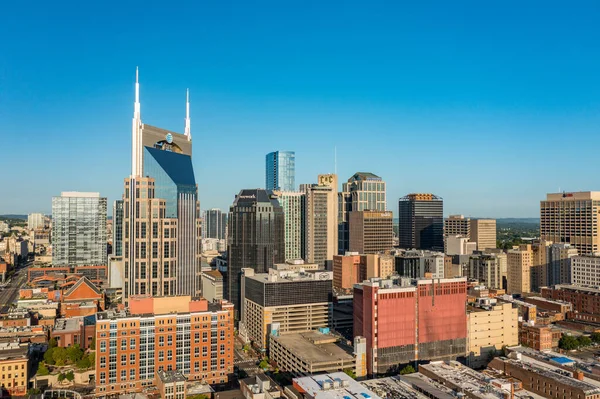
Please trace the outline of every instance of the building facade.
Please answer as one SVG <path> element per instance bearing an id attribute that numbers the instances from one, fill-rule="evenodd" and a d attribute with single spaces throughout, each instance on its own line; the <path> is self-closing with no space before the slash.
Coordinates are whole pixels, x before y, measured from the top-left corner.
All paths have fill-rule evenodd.
<path id="1" fill-rule="evenodd" d="M 395 256 L 395 269 L 397 274 L 402 277 L 415 278 L 423 278 L 427 276 L 434 278 L 444 278 L 445 266 L 445 255 L 441 252 L 417 250 L 398 251 Z"/>
<path id="2" fill-rule="evenodd" d="M 52 262 L 54 266 L 106 265 L 108 260 L 107 247 L 107 230 L 106 226 L 107 216 L 107 201 L 106 197 L 100 197 L 99 193 L 63 192 L 61 196 L 53 197 L 52 202 Z"/>
<path id="3" fill-rule="evenodd" d="M 517 248 L 507 251 L 507 294 L 522 294 L 531 292 L 531 269 L 533 257 L 533 252 L 530 244 L 524 244 Z"/>
<path id="4" fill-rule="evenodd" d="M 303 230 L 302 228 L 304 220 L 303 206 L 305 199 L 305 193 L 299 192 L 275 192 L 282 207 L 285 218 L 284 228 L 285 234 L 285 260 L 302 259 L 303 237 Z"/>
<path id="5" fill-rule="evenodd" d="M 392 212 L 382 211 L 353 211 L 349 213 L 349 251 L 364 254 L 372 254 L 391 250 L 393 247 L 393 229 Z"/>
<path id="6" fill-rule="evenodd" d="M 8 397 L 26 397 L 27 395 L 30 367 L 28 348 L 28 344 L 20 344 L 17 342 L 0 343 L 0 367 L 1 371 L 0 386 L 8 392 Z"/>
<path id="7" fill-rule="evenodd" d="M 203 238 L 211 238 L 221 240 L 225 240 L 227 237 L 227 213 L 223 212 L 219 208 L 214 208 L 209 210 L 204 211 L 203 218 L 203 231 L 202 229 Z"/>
<path id="8" fill-rule="evenodd" d="M 594 255 L 583 255 L 581 256 L 575 256 L 571 258 L 571 284 L 592 287 L 600 287 L 600 256 Z"/>
<path id="9" fill-rule="evenodd" d="M 566 243 L 577 249 L 580 254 L 585 255 L 599 252 L 598 222 L 599 220 L 600 192 L 577 192 L 567 193 L 559 193 L 547 194 L 546 200 L 540 202 L 540 235 L 541 239 L 558 243 Z"/>
<path id="10" fill-rule="evenodd" d="M 337 207 L 337 176 L 332 174 L 318 176 L 319 184 L 301 185 L 301 191 L 305 194 L 304 199 L 303 212 L 304 216 L 303 231 L 304 237 L 303 256 L 307 263 L 316 263 L 322 266 L 326 266 L 338 252 Z"/>
<path id="11" fill-rule="evenodd" d="M 239 310 L 242 302 L 241 291 L 241 271 L 245 268 L 251 268 L 258 273 L 265 273 L 276 263 L 283 263 L 285 259 L 285 243 L 284 239 L 285 217 L 283 210 L 276 196 L 270 191 L 259 189 L 245 189 L 240 191 L 230 209 L 229 220 L 228 253 L 228 267 L 225 281 L 226 285 L 225 290 L 226 298 L 235 305 L 236 320 L 239 320 Z"/>
<path id="12" fill-rule="evenodd" d="M 192 301 L 189 296 L 163 298 L 131 298 L 130 312 L 102 312 L 98 314 L 96 330 L 96 363 L 95 367 L 96 397 L 107 397 L 126 393 L 141 392 L 147 387 L 155 385 L 158 371 L 179 371 L 189 380 L 205 381 L 209 384 L 226 383 L 233 372 L 233 342 L 234 338 L 233 305 L 225 301 L 218 303 L 210 304 L 205 300 Z"/>
<path id="13" fill-rule="evenodd" d="M 467 323 L 465 306 L 466 302 L 467 284 L 466 277 L 454 279 L 420 279 L 408 284 L 400 281 L 374 279 L 354 286 L 354 336 L 362 336 L 366 338 L 367 350 L 367 367 L 369 375 L 382 374 L 399 365 L 415 361 L 451 359 L 467 355 Z"/>
<path id="14" fill-rule="evenodd" d="M 266 155 L 266 189 L 273 191 L 296 191 L 295 178 L 295 152 L 291 151 L 275 151 Z"/>
<path id="15" fill-rule="evenodd" d="M 39 213 L 33 213 L 28 215 L 28 229 L 31 230 L 43 229 L 45 226 L 45 218 L 43 214 Z"/>
<path id="16" fill-rule="evenodd" d="M 334 256 L 333 265 L 333 287 L 339 290 L 352 290 L 354 285 L 375 277 L 388 278 L 394 274 L 395 270 L 395 266 L 394 257 L 390 255 L 376 254 L 370 254 L 360 255 L 355 252 L 348 252 L 345 256 L 339 255 Z"/>
<path id="17" fill-rule="evenodd" d="M 507 255 L 503 253 L 493 254 L 488 254 L 484 253 L 482 254 L 474 255 L 469 258 L 468 274 L 468 278 L 476 280 L 487 287 L 495 289 L 502 289 L 507 278 Z"/>
<path id="18" fill-rule="evenodd" d="M 121 257 L 123 253 L 123 227 L 124 215 L 123 200 L 116 200 L 113 204 L 113 227 L 112 234 L 113 232 L 112 243 L 113 255 Z"/>
<path id="19" fill-rule="evenodd" d="M 477 243 L 477 250 L 482 251 L 497 248 L 497 236 L 496 219 L 472 219 L 470 222 L 470 241 Z"/>
<path id="20" fill-rule="evenodd" d="M 410 194 L 399 199 L 399 244 L 401 248 L 412 249 L 419 249 L 440 251 L 444 251 L 444 243 L 443 236 L 444 232 L 443 205 L 443 199 L 433 194 Z"/>
<path id="21" fill-rule="evenodd" d="M 349 224 L 350 212 L 357 211 L 379 211 L 383 212 L 387 210 L 386 195 L 386 184 L 381 177 L 369 172 L 357 172 L 342 185 L 342 191 L 338 193 L 338 250 L 339 254 L 343 254 L 349 250 Z"/>

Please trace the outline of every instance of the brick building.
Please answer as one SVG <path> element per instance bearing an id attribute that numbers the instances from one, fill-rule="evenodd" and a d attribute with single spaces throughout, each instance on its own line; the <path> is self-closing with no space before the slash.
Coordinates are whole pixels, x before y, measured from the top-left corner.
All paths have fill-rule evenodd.
<path id="1" fill-rule="evenodd" d="M 351 290 L 354 285 L 374 277 L 389 278 L 395 271 L 394 257 L 390 255 L 372 254 L 366 254 L 360 255 L 356 252 L 347 252 L 344 256 L 336 254 L 333 258 L 333 284 L 334 288 L 345 290 Z"/>
<path id="2" fill-rule="evenodd" d="M 521 323 L 519 327 L 519 343 L 524 346 L 530 347 L 541 351 L 550 350 L 557 347 L 562 334 L 560 331 L 547 326 L 532 325 L 527 323 Z"/>
<path id="3" fill-rule="evenodd" d="M 367 342 L 367 366 L 368 374 L 381 374 L 398 365 L 414 361 L 444 359 L 452 359 L 466 355 L 467 347 L 467 332 L 466 301 L 467 283 L 466 278 L 447 279 L 389 280 L 372 279 L 354 287 L 354 336 L 364 336 Z"/>
<path id="4" fill-rule="evenodd" d="M 189 295 L 188 296 L 162 297 L 130 298 L 128 311 L 117 313 L 109 311 L 99 313 L 96 328 L 96 397 L 106 397 L 123 393 L 140 392 L 146 387 L 156 384 L 157 372 L 161 370 L 170 371 L 179 371 L 189 380 L 202 380 L 209 384 L 226 383 L 233 372 L 233 305 L 226 301 L 211 303 L 203 299 L 192 301 Z"/>
<path id="5" fill-rule="evenodd" d="M 95 336 L 96 324 L 95 314 L 91 316 L 55 319 L 54 327 L 50 335 L 52 338 L 56 338 L 59 347 L 68 347 L 78 343 L 83 350 L 89 348 Z"/>

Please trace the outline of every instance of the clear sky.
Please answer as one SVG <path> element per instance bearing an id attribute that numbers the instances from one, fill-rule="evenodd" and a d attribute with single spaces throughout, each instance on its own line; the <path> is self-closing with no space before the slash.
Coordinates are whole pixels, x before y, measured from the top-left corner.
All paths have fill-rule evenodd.
<path id="1" fill-rule="evenodd" d="M 239 189 L 264 187 L 264 154 L 277 149 L 296 151 L 297 183 L 316 183 L 317 174 L 334 172 L 334 149 L 337 145 L 337 171 L 342 182 L 358 170 L 380 174 L 388 184 L 388 207 L 397 213 L 397 198 L 411 192 L 432 192 L 445 198 L 445 213 L 498 217 L 538 217 L 540 198 L 558 190 L 599 190 L 600 112 L 600 1 L 308 1 L 215 1 L 166 2 L 6 1 L 0 5 L 0 213 L 51 212 L 51 197 L 63 191 L 98 191 L 112 202 L 121 196 L 124 178 L 129 174 L 135 67 L 140 66 L 142 121 L 183 133 L 185 89 L 190 87 L 194 164 L 202 208 L 228 208 Z"/>

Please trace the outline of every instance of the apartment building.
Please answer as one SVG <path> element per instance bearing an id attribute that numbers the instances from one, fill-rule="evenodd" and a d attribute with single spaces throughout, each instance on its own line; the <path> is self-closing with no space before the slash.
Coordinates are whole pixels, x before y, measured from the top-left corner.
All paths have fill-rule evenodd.
<path id="1" fill-rule="evenodd" d="M 531 270 L 533 254 L 530 244 L 524 244 L 507 252 L 507 294 L 521 294 L 531 292 Z"/>

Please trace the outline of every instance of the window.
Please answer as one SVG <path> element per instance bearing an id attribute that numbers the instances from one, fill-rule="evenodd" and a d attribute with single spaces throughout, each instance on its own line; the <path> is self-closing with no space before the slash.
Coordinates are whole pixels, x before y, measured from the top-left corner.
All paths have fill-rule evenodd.
<path id="1" fill-rule="evenodd" d="M 121 381 L 126 381 L 127 379 L 127 370 L 121 370 Z"/>
<path id="2" fill-rule="evenodd" d="M 173 354 L 172 350 L 168 350 L 167 353 L 167 360 L 170 361 L 172 360 L 172 354 Z"/>
<path id="3" fill-rule="evenodd" d="M 135 369 L 133 368 L 131 369 L 130 370 L 130 380 L 135 380 Z"/>
<path id="4" fill-rule="evenodd" d="M 136 347 L 136 342 L 135 338 L 131 338 L 130 341 L 130 349 L 135 349 Z"/>
<path id="5" fill-rule="evenodd" d="M 106 382 L 106 374 L 105 372 L 101 372 L 100 375 L 100 384 L 105 384 Z"/>
<path id="6" fill-rule="evenodd" d="M 164 361 L 164 351 L 159 351 L 159 360 L 160 362 Z"/>
<path id="7" fill-rule="evenodd" d="M 208 340 L 208 335 L 206 331 L 204 332 L 203 333 L 203 342 L 207 342 Z"/>
<path id="8" fill-rule="evenodd" d="M 122 339 L 121 342 L 121 350 L 125 351 L 127 346 L 127 341 L 126 339 Z"/>
<path id="9" fill-rule="evenodd" d="M 164 346 L 164 336 L 160 336 L 159 339 L 159 346 Z"/>
<path id="10" fill-rule="evenodd" d="M 136 363 L 136 357 L 135 353 L 131 353 L 130 356 L 130 365 L 135 365 Z"/>
<path id="11" fill-rule="evenodd" d="M 106 352 L 106 341 L 101 341 L 100 344 L 100 352 Z"/>
<path id="12" fill-rule="evenodd" d="M 122 366 L 126 365 L 127 361 L 127 357 L 124 353 L 122 356 L 121 354 L 121 364 Z"/>
<path id="13" fill-rule="evenodd" d="M 172 337 L 170 334 L 167 338 L 168 343 L 167 341 L 168 346 L 169 345 L 172 345 Z"/>
<path id="14" fill-rule="evenodd" d="M 200 336 L 199 332 L 195 332 L 194 341 L 195 343 L 199 343 L 200 341 Z"/>

